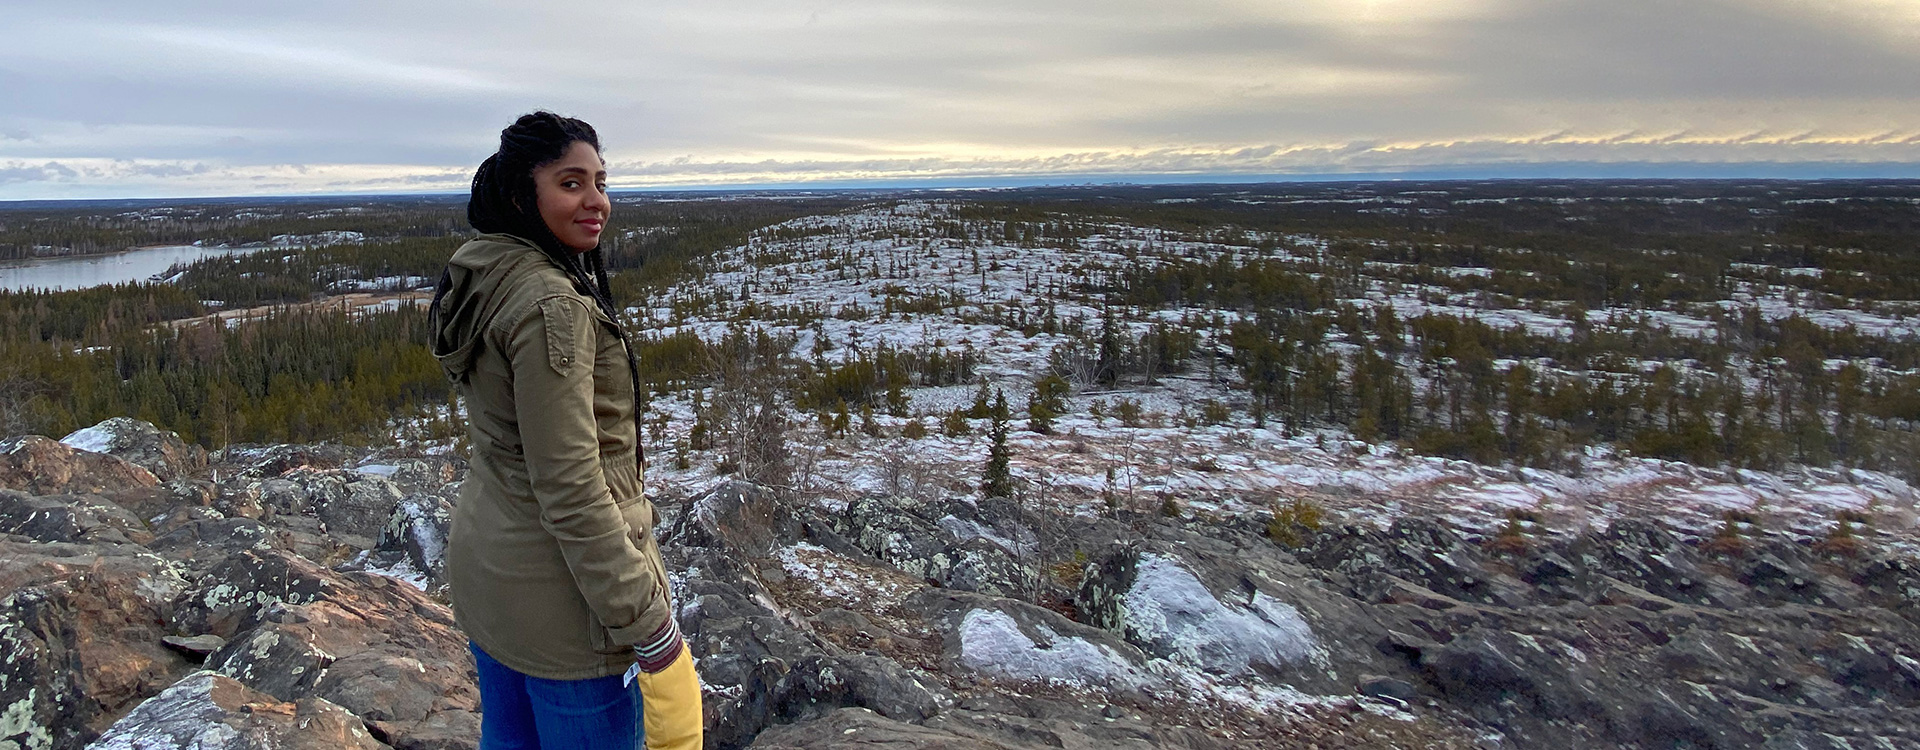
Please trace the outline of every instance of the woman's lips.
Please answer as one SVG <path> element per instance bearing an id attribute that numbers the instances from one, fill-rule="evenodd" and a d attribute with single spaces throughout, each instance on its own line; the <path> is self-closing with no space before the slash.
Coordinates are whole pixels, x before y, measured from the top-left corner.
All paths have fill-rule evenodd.
<path id="1" fill-rule="evenodd" d="M 602 220 L 583 220 L 574 222 L 589 232 L 597 234 L 602 231 L 604 224 Z"/>

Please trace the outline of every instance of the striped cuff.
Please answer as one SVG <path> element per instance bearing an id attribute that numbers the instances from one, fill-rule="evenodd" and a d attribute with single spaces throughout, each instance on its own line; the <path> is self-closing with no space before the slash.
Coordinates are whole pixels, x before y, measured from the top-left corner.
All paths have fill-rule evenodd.
<path id="1" fill-rule="evenodd" d="M 633 648 L 640 669 L 650 674 L 660 672 L 672 664 L 685 646 L 674 617 L 669 616 L 662 627 L 651 636 L 641 643 L 636 644 Z"/>

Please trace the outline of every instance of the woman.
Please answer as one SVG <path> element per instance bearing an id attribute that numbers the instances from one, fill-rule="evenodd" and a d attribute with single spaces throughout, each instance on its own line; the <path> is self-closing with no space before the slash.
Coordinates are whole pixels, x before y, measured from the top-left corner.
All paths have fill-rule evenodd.
<path id="1" fill-rule="evenodd" d="M 499 149 L 475 172 L 468 221 L 482 234 L 459 248 L 447 264 L 432 306 L 433 351 L 465 399 L 472 452 L 469 476 L 462 485 L 445 561 L 454 611 L 476 658 L 483 711 L 481 748 L 638 748 L 699 748 L 702 728 L 699 682 L 673 616 L 668 581 L 651 530 L 658 518 L 643 492 L 636 409 L 637 373 L 611 299 L 599 240 L 610 210 L 597 134 L 583 121 L 535 111 L 502 131 Z"/>

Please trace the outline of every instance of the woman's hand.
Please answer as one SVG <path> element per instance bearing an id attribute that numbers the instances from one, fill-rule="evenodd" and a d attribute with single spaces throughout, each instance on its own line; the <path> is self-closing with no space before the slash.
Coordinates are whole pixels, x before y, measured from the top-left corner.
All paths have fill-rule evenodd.
<path id="1" fill-rule="evenodd" d="M 650 750 L 698 750 L 702 747 L 704 723 L 700 682 L 694 667 L 691 651 L 675 631 L 669 659 L 656 672 L 639 668 L 643 662 L 636 662 L 634 674 L 642 692 L 646 747 Z"/>

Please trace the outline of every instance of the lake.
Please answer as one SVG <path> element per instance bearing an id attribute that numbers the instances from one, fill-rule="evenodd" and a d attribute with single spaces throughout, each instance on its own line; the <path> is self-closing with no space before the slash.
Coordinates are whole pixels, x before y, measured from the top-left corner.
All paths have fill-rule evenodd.
<path id="1" fill-rule="evenodd" d="M 0 291 L 18 291 L 37 288 L 42 289 L 67 290 L 104 285 L 148 280 L 152 276 L 163 272 L 173 265 L 209 257 L 257 252 L 265 247 L 228 248 L 224 247 L 209 248 L 190 246 L 161 246 L 135 249 L 112 254 L 38 259 L 0 266 Z"/>

